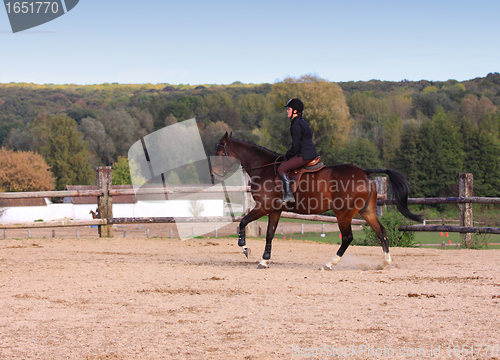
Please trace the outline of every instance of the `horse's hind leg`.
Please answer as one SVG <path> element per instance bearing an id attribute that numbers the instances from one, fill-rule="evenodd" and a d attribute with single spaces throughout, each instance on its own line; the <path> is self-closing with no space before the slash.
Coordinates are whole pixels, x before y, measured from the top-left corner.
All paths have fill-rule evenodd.
<path id="1" fill-rule="evenodd" d="M 342 235 L 342 241 L 341 245 L 334 258 L 333 258 L 326 264 L 322 268 L 322 270 L 332 270 L 332 266 L 338 264 L 347 249 L 351 243 L 353 239 L 352 229 L 351 224 L 352 216 L 350 217 L 342 216 L 338 216 L 338 225 Z"/>
<path id="2" fill-rule="evenodd" d="M 366 203 L 364 208 L 359 211 L 359 213 L 365 220 L 369 226 L 373 229 L 377 236 L 380 242 L 384 252 L 384 261 L 380 267 L 384 268 L 392 262 L 391 257 L 389 252 L 389 248 L 385 229 L 382 225 L 378 219 L 376 215 L 376 207 L 377 195 L 375 182 L 371 181 L 371 190 L 370 195 Z"/>
<path id="3" fill-rule="evenodd" d="M 282 211 L 274 211 L 269 214 L 268 227 L 266 237 L 266 244 L 264 253 L 262 259 L 258 265 L 258 269 L 268 268 L 268 263 L 270 259 L 271 255 L 272 242 L 279 220 Z"/>
<path id="4" fill-rule="evenodd" d="M 377 218 L 374 210 L 370 211 L 359 212 L 362 216 L 374 231 L 379 239 L 384 252 L 384 260 L 381 266 L 383 269 L 392 262 L 391 257 L 389 252 L 389 248 L 385 229 Z"/>

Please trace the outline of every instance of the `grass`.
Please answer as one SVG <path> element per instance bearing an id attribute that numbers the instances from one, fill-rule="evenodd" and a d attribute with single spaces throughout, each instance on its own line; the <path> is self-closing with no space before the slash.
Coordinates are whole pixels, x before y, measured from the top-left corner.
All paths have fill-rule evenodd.
<path id="1" fill-rule="evenodd" d="M 449 244 L 449 240 L 453 244 L 458 245 L 460 242 L 460 233 L 448 233 L 448 238 L 444 232 L 442 237 L 440 232 L 416 232 L 415 239 L 415 245 L 424 244 L 436 244 L 439 249 L 441 243 Z M 298 240 L 311 241 L 335 244 L 341 243 L 340 232 L 327 232 L 323 238 L 320 233 L 309 232 L 304 234 L 298 233 L 281 235 L 276 233 L 275 238 L 282 239 L 284 235 L 287 240 Z M 494 243 L 499 245 L 489 245 L 489 249 L 500 248 L 500 235 L 492 235 L 487 239 L 488 243 Z M 364 231 L 360 230 L 361 231 L 353 231 L 354 240 L 352 244 L 360 243 L 365 239 Z"/>
<path id="2" fill-rule="evenodd" d="M 279 222 L 280 223 L 295 223 L 314 224 L 321 224 L 326 222 L 318 221 L 314 221 L 297 219 L 287 218 L 280 217 Z M 258 221 L 268 222 L 268 217 L 266 216 L 262 216 Z"/>

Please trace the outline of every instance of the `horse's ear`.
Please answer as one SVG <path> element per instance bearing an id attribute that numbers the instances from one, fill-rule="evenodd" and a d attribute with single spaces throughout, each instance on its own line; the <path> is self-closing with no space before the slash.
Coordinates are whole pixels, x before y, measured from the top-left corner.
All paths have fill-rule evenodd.
<path id="1" fill-rule="evenodd" d="M 232 131 L 229 135 L 230 139 L 232 136 Z"/>

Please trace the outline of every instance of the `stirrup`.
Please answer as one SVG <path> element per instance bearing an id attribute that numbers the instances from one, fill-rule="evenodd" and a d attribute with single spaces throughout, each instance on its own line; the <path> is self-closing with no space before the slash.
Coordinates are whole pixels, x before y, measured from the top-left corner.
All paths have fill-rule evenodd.
<path id="1" fill-rule="evenodd" d="M 295 199 L 292 193 L 284 193 L 282 201 L 284 203 L 291 202 L 291 203 L 295 202 Z"/>

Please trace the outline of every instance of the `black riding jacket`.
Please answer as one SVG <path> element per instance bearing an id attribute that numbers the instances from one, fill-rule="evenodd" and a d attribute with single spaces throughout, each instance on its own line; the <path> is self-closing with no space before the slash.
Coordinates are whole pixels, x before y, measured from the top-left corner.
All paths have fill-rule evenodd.
<path id="1" fill-rule="evenodd" d="M 306 121 L 299 115 L 291 121 L 290 129 L 292 140 L 292 144 L 290 148 L 285 155 L 285 159 L 287 160 L 295 156 L 303 156 L 304 160 L 311 160 L 319 156 L 312 141 L 312 133 Z"/>

